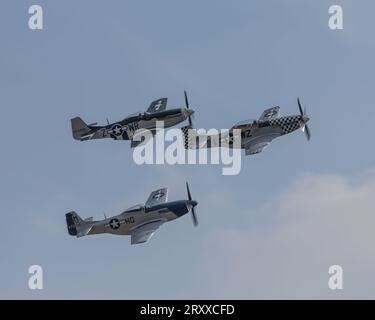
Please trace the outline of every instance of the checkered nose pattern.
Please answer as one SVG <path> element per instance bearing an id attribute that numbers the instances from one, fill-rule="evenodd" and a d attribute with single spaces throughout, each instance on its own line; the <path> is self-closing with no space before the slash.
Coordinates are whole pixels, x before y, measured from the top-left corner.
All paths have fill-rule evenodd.
<path id="1" fill-rule="evenodd" d="M 185 149 L 190 149 L 192 148 L 192 144 L 191 140 L 189 136 L 189 129 L 191 129 L 191 127 L 189 126 L 184 126 L 186 127 L 182 127 L 181 130 L 183 134 L 184 140 L 184 145 Z"/>
<path id="2" fill-rule="evenodd" d="M 301 126 L 301 121 L 300 116 L 291 116 L 289 117 L 283 117 L 275 119 L 270 121 L 271 126 L 280 126 L 283 134 L 287 134 L 292 132 L 300 128 Z"/>

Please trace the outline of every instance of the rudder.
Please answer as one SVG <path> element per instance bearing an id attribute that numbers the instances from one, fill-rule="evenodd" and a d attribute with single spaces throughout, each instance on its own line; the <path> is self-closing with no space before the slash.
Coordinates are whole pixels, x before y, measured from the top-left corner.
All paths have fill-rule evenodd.
<path id="1" fill-rule="evenodd" d="M 91 131 L 90 130 L 90 129 L 84 121 L 79 117 L 76 117 L 71 119 L 71 123 L 73 138 L 77 140 L 80 140 L 81 137 Z"/>
<path id="2" fill-rule="evenodd" d="M 66 218 L 68 233 L 73 236 L 81 237 L 87 235 L 90 231 L 95 223 L 91 217 L 84 220 L 74 211 L 72 211 L 66 214 Z"/>
<path id="3" fill-rule="evenodd" d="M 82 225 L 83 221 L 75 211 L 73 211 L 66 214 L 66 218 L 68 233 L 73 236 L 77 236 L 78 232 L 78 228 Z"/>

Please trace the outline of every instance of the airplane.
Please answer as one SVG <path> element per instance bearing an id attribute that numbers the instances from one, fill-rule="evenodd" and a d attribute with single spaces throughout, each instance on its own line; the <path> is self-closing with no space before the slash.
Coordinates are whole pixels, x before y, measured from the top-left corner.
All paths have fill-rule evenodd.
<path id="1" fill-rule="evenodd" d="M 306 113 L 305 108 L 303 111 L 299 97 L 297 101 L 300 114 L 288 116 L 280 117 L 280 107 L 276 106 L 265 110 L 258 120 L 248 120 L 242 121 L 234 125 L 229 131 L 215 135 L 208 135 L 200 134 L 195 130 L 191 124 L 181 128 L 183 135 L 185 149 L 195 149 L 221 147 L 233 148 L 233 139 L 236 138 L 233 134 L 233 129 L 237 129 L 241 130 L 241 143 L 240 148 L 245 150 L 245 156 L 260 153 L 275 138 L 288 134 L 300 128 L 305 133 L 307 140 L 310 140 L 311 134 L 307 122 L 310 120 Z"/>
<path id="2" fill-rule="evenodd" d="M 95 139 L 111 138 L 115 140 L 131 140 L 131 146 L 132 148 L 137 146 L 144 141 L 138 141 L 134 140 L 135 135 L 142 133 L 142 129 L 149 129 L 154 135 L 156 132 L 156 121 L 164 121 L 164 128 L 171 127 L 188 119 L 189 121 L 189 125 L 191 125 L 191 116 L 194 112 L 194 110 L 190 109 L 186 91 L 185 92 L 185 107 L 166 110 L 168 98 L 163 98 L 153 101 L 145 113 L 139 112 L 131 115 L 121 121 L 109 124 L 108 118 L 107 121 L 107 125 L 102 126 L 98 126 L 97 123 L 87 124 L 79 117 L 72 118 L 71 123 L 73 139 L 83 141 Z"/>
<path id="3" fill-rule="evenodd" d="M 192 199 L 188 183 L 186 181 L 188 200 L 181 200 L 168 202 L 168 188 L 163 188 L 153 191 L 144 205 L 139 204 L 130 208 L 115 216 L 98 221 L 94 221 L 92 217 L 83 219 L 74 211 L 67 213 L 66 216 L 67 227 L 69 235 L 79 237 L 96 234 L 107 233 L 117 235 L 131 235 L 131 245 L 147 242 L 159 227 L 166 222 L 174 220 L 181 217 L 189 212 L 192 212 L 193 223 L 196 227 L 198 224 L 195 208 L 199 202 Z"/>

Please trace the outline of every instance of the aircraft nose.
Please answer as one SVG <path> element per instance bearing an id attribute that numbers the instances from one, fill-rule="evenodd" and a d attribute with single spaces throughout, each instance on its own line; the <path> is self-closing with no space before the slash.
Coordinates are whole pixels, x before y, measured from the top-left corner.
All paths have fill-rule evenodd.
<path id="1" fill-rule="evenodd" d="M 195 111 L 189 108 L 181 108 L 181 112 L 187 117 L 192 115 L 194 112 Z"/>
<path id="2" fill-rule="evenodd" d="M 194 200 L 191 200 L 190 202 L 193 207 L 197 206 L 198 204 L 198 202 Z"/>
<path id="3" fill-rule="evenodd" d="M 190 109 L 186 109 L 188 116 L 190 116 L 194 114 L 194 110 Z"/>
<path id="4" fill-rule="evenodd" d="M 302 118 L 304 123 L 307 123 L 310 119 L 308 116 L 304 115 Z"/>

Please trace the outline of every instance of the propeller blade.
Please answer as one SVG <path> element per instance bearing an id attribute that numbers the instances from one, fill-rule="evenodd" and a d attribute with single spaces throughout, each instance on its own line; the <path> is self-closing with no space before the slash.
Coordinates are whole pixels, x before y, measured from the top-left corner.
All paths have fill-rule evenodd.
<path id="1" fill-rule="evenodd" d="M 302 120 L 301 121 L 301 130 L 305 133 L 307 140 L 310 140 L 311 136 L 311 135 L 308 125 L 307 127 L 307 122 L 309 119 L 306 115 L 306 108 L 302 109 L 301 103 L 299 98 L 297 98 L 298 105 Z"/>
<path id="2" fill-rule="evenodd" d="M 310 140 L 311 136 L 311 135 L 308 125 L 307 127 L 307 123 L 304 127 L 305 127 L 305 130 L 304 130 L 307 140 Z"/>
<path id="3" fill-rule="evenodd" d="M 304 114 L 300 101 L 300 100 L 301 99 L 297 98 L 298 105 L 301 116 L 305 115 Z"/>
<path id="4" fill-rule="evenodd" d="M 187 109 L 191 108 L 189 107 L 189 103 L 187 95 L 187 93 L 188 92 L 184 91 L 185 103 Z M 188 118 L 189 126 L 192 128 L 193 127 L 192 122 L 191 116 L 189 114 Z"/>
<path id="5" fill-rule="evenodd" d="M 187 192 L 189 201 L 190 200 L 192 200 L 192 199 L 189 187 L 188 183 L 186 181 Z"/>
<path id="6" fill-rule="evenodd" d="M 189 109 L 189 104 L 188 100 L 187 93 L 188 92 L 184 91 L 185 101 L 186 108 Z"/>
<path id="7" fill-rule="evenodd" d="M 193 206 L 191 210 L 192 211 L 192 215 L 193 221 L 194 226 L 198 226 L 198 221 L 196 216 L 195 209 Z"/>
<path id="8" fill-rule="evenodd" d="M 195 209 L 194 206 L 191 209 L 191 210 L 193 221 L 194 226 L 197 226 L 198 225 L 198 221 L 196 215 Z M 188 183 L 186 181 L 186 185 L 188 198 L 191 202 L 192 198 L 189 187 Z M 196 203 L 195 204 L 196 206 Z"/>
<path id="9" fill-rule="evenodd" d="M 193 128 L 191 116 L 188 117 L 189 126 L 192 128 Z"/>

